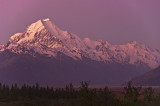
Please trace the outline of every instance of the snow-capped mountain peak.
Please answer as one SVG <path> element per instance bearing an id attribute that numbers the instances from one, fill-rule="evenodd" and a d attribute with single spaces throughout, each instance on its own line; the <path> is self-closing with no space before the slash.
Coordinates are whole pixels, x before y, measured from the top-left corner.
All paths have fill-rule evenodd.
<path id="1" fill-rule="evenodd" d="M 68 32 L 69 31 L 64 31 L 59 28 L 55 25 L 53 24 L 49 18 L 41 20 L 39 20 L 32 24 L 26 29 L 24 33 L 18 33 L 10 37 L 9 41 L 6 46 L 6 49 L 9 49 L 15 52 L 19 52 L 18 53 L 22 52 L 21 49 L 19 51 L 19 45 L 20 45 L 28 49 L 34 49 L 34 51 L 42 54 L 46 54 L 50 56 L 54 56 L 58 53 L 56 52 L 61 52 L 68 56 L 73 57 L 71 58 L 77 59 L 77 58 L 81 59 L 80 51 L 84 51 L 86 49 L 85 46 L 84 42 L 76 35 Z"/>
<path id="2" fill-rule="evenodd" d="M 139 64 L 141 63 L 146 64 L 150 67 L 153 68 L 159 65 L 160 63 L 160 54 L 158 51 L 154 50 L 151 49 L 146 46 L 135 41 L 122 45 L 113 45 L 106 41 L 100 40 L 94 41 L 89 38 L 80 39 L 77 35 L 74 34 L 67 31 L 62 30 L 52 23 L 52 21 L 48 18 L 46 19 L 38 20 L 38 21 L 32 24 L 22 33 L 18 33 L 10 37 L 9 41 L 8 42 L 3 48 L 3 50 L 9 49 L 11 51 L 15 53 L 28 53 L 32 55 L 35 53 L 44 54 L 48 55 L 49 56 L 57 56 L 58 52 L 60 52 L 67 56 L 68 56 L 76 60 L 78 59 L 82 59 L 82 57 L 87 58 L 98 61 L 111 62 L 123 63 L 128 64 Z M 31 49 L 34 53 L 30 53 Z"/>
<path id="3" fill-rule="evenodd" d="M 44 19 L 42 20 L 44 21 L 50 21 L 50 19 L 48 18 Z"/>
<path id="4" fill-rule="evenodd" d="M 44 25 L 43 25 L 41 20 L 38 21 L 34 23 L 29 26 L 28 27 L 24 33 L 17 33 L 10 37 L 9 41 L 12 42 L 18 43 L 19 44 L 24 42 L 31 41 L 35 38 L 36 33 L 39 32 L 45 28 Z"/>

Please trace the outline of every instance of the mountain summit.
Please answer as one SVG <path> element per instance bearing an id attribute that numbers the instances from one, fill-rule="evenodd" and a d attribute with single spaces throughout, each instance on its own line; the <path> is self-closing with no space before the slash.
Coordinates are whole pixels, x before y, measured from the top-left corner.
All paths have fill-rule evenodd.
<path id="1" fill-rule="evenodd" d="M 10 38 L 7 44 L 4 49 L 4 50 L 8 49 L 15 53 L 27 53 L 31 50 L 35 53 L 45 54 L 49 56 L 56 56 L 58 52 L 60 52 L 74 59 L 82 59 L 83 57 L 92 59 L 93 60 L 108 62 L 112 62 L 125 63 L 134 64 L 138 65 L 142 63 L 147 65 L 152 68 L 153 68 L 157 67 L 160 63 L 160 54 L 158 51 L 154 50 L 151 49 L 146 46 L 135 41 L 122 45 L 112 45 L 109 43 L 105 41 L 100 40 L 94 41 L 88 38 L 82 39 L 81 39 L 76 35 L 67 31 L 64 31 L 59 28 L 55 25 L 53 24 L 49 18 L 41 20 L 40 20 L 32 24 L 26 29 L 24 33 L 18 33 L 10 37 Z M 26 48 L 26 51 L 23 51 L 22 48 Z"/>
<path id="2" fill-rule="evenodd" d="M 72 34 L 66 31 L 64 31 L 55 26 L 50 20 L 51 19 L 42 19 L 44 20 L 40 20 L 32 24 L 28 27 L 24 33 L 18 33 L 10 37 L 9 41 L 6 47 L 6 49 L 9 49 L 14 52 L 21 53 L 25 53 L 19 49 L 18 48 L 20 47 L 24 47 L 29 50 L 31 49 L 34 50 L 35 53 L 46 54 L 50 56 L 56 56 L 57 52 L 61 52 L 68 56 L 69 56 L 75 59 L 77 58 L 81 58 L 80 54 L 78 53 L 83 50 L 84 52 L 85 46 L 82 40 L 74 34 Z M 17 49 L 17 45 L 18 47 Z"/>
<path id="3" fill-rule="evenodd" d="M 98 40 L 94 41 L 88 38 L 81 39 L 76 35 L 67 31 L 62 30 L 52 23 L 48 17 L 47 19 L 39 20 L 27 27 L 27 29 L 22 33 L 17 33 L 10 37 L 9 41 L 5 44 L 0 46 L 0 74 L 4 76 L 1 77 L 3 81 L 5 76 L 9 76 L 14 79 L 13 75 L 17 76 L 17 74 L 21 69 L 23 73 L 25 73 L 31 77 L 36 78 L 39 82 L 39 78 L 41 78 L 44 73 L 44 70 L 48 70 L 43 77 L 48 79 L 54 79 L 51 77 L 55 76 L 55 80 L 60 79 L 56 82 L 61 82 L 60 78 L 67 73 L 72 73 L 67 82 L 72 82 L 73 78 L 75 81 L 90 80 L 93 80 L 93 82 L 107 82 L 111 84 L 114 83 L 119 83 L 123 81 L 128 80 L 132 77 L 143 73 L 150 69 L 157 67 L 160 63 L 160 54 L 157 50 L 153 50 L 146 46 L 135 41 L 126 44 L 120 45 L 113 45 L 106 41 Z M 33 73 L 37 70 L 41 70 L 37 73 Z M 79 75 L 81 76 L 76 80 L 75 79 Z M 96 78 L 101 78 L 100 80 L 96 80 Z M 28 80 L 27 76 L 24 81 Z M 83 74 L 86 72 L 86 75 Z M 34 74 L 31 76 L 30 74 Z M 49 73 L 53 73 L 49 75 Z"/>

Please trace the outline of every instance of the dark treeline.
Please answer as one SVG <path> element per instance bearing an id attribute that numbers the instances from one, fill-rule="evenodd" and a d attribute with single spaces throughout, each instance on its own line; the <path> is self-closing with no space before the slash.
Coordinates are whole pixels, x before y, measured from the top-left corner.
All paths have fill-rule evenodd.
<path id="1" fill-rule="evenodd" d="M 158 95 L 155 96 L 154 91 L 151 87 L 146 88 L 142 90 L 142 87 L 137 87 L 133 86 L 131 82 L 128 82 L 128 84 L 123 90 L 120 95 L 117 95 L 113 92 L 108 89 L 108 87 L 103 88 L 89 88 L 89 83 L 87 82 L 81 82 L 81 86 L 77 89 L 71 84 L 68 85 L 64 88 L 43 87 L 40 87 L 38 83 L 37 84 L 32 86 L 26 85 L 24 84 L 23 86 L 19 87 L 15 84 L 11 86 L 5 85 L 0 84 L 0 106 L 51 106 L 145 106 L 159 106 L 160 104 L 160 96 Z"/>

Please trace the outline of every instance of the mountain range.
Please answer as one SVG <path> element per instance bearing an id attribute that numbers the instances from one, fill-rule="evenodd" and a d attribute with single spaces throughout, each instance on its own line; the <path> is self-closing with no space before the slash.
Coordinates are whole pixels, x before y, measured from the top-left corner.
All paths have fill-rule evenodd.
<path id="1" fill-rule="evenodd" d="M 15 83 L 24 84 L 22 83 L 33 84 L 37 82 L 43 85 L 63 85 L 69 83 L 78 83 L 82 81 L 89 81 L 93 84 L 99 85 L 110 84 L 108 85 L 120 84 L 131 79 L 132 78 L 141 75 L 146 72 L 159 66 L 160 64 L 160 51 L 152 49 L 145 45 L 134 41 L 130 42 L 126 44 L 118 45 L 113 45 L 106 41 L 100 40 L 95 41 L 88 38 L 81 39 L 77 35 L 61 29 L 54 25 L 48 17 L 47 19 L 43 19 L 29 25 L 26 30 L 22 33 L 17 33 L 10 37 L 7 43 L 3 45 L 0 45 L 0 81 L 8 84 Z"/>

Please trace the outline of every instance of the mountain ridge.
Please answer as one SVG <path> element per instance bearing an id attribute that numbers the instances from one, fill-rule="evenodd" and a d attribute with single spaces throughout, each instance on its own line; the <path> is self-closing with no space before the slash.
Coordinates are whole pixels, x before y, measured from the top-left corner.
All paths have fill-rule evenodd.
<path id="1" fill-rule="evenodd" d="M 4 49 L 10 49 L 12 52 L 12 49 L 16 49 L 20 45 L 25 45 L 25 47 L 31 48 L 35 50 L 35 52 L 39 52 L 41 54 L 46 54 L 50 56 L 56 56 L 56 52 L 62 52 L 71 57 L 75 59 L 82 59 L 83 56 L 87 58 L 90 58 L 94 60 L 108 62 L 112 62 L 114 58 L 116 62 L 122 63 L 128 61 L 129 64 L 134 64 L 139 61 L 149 65 L 149 67 L 153 68 L 157 67 L 160 63 L 160 54 L 158 51 L 151 49 L 143 44 L 141 44 L 135 41 L 121 45 L 113 45 L 105 41 L 100 40 L 94 41 L 88 38 L 80 39 L 77 35 L 67 32 L 69 31 L 64 31 L 60 29 L 53 24 L 49 18 L 41 20 L 39 20 L 28 27 L 24 33 L 18 33 L 10 37 L 10 38 Z M 48 51 L 41 49 L 45 47 L 49 48 Z M 17 51 L 18 53 L 22 52 L 21 50 Z M 13 50 L 14 52 L 17 50 Z"/>
<path id="2" fill-rule="evenodd" d="M 159 86 L 160 84 L 160 66 L 156 68 L 151 70 L 151 71 L 145 73 L 139 76 L 132 79 L 130 80 L 132 81 L 134 85 L 138 85 L 149 86 Z"/>
<path id="3" fill-rule="evenodd" d="M 113 45 L 106 41 L 100 40 L 93 41 L 89 38 L 80 39 L 76 34 L 71 33 L 67 31 L 62 30 L 52 23 L 50 19 L 43 19 L 31 24 L 23 33 L 17 33 L 10 37 L 7 43 L 1 46 L 0 47 L 0 81 L 3 82 L 12 84 L 13 83 L 28 83 L 33 84 L 34 82 L 38 82 L 45 85 L 49 84 L 53 85 L 66 84 L 71 82 L 90 81 L 94 84 L 120 84 L 126 81 L 131 80 L 131 78 L 141 75 L 146 72 L 156 67 L 160 64 L 160 52 L 159 52 L 148 47 L 135 41 L 126 44 L 120 45 Z"/>

